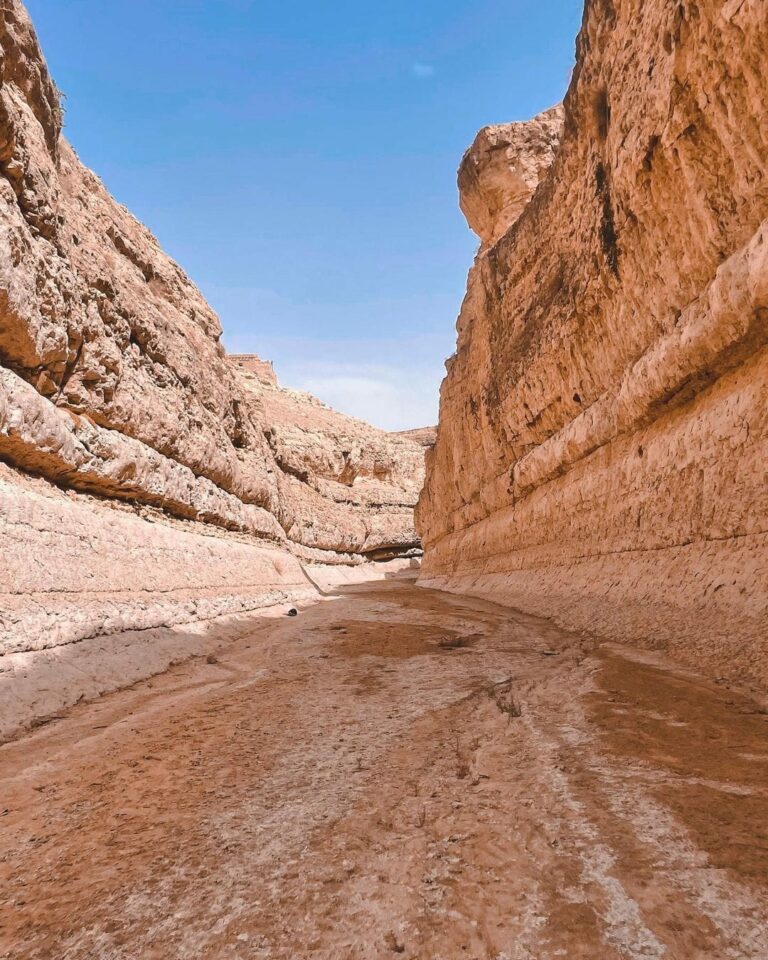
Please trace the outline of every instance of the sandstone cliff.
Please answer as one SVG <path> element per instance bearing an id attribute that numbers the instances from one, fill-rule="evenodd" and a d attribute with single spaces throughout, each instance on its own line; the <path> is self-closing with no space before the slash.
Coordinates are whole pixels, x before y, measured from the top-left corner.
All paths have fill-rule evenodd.
<path id="1" fill-rule="evenodd" d="M 685 662 L 744 680 L 768 681 L 768 485 L 768 114 L 764 108 L 768 54 L 763 0 L 635 3 L 630 0 L 588 0 L 577 46 L 577 65 L 565 103 L 563 139 L 555 154 L 557 113 L 482 132 L 461 166 L 462 207 L 482 240 L 457 326 L 459 342 L 442 389 L 438 440 L 428 459 L 428 480 L 416 514 L 426 547 L 422 583 L 488 596 L 605 638 L 667 648 Z"/>
<path id="2" fill-rule="evenodd" d="M 229 358 L 221 344 L 221 323 L 194 285 L 141 224 L 112 199 L 96 176 L 85 169 L 61 134 L 61 105 L 26 11 L 17 0 L 0 4 L 0 458 L 0 651 L 17 654 L 115 635 L 120 631 L 174 626 L 317 595 L 301 564 L 361 565 L 368 560 L 412 556 L 419 546 L 412 514 L 423 476 L 424 447 L 418 440 L 386 433 L 331 410 L 312 397 L 279 388 L 270 364 L 254 357 Z"/>

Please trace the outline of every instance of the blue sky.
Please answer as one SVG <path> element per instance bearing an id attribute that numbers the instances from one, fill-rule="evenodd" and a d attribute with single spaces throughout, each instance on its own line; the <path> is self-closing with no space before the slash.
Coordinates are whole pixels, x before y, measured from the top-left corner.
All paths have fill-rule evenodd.
<path id="1" fill-rule="evenodd" d="M 391 0 L 387 3 L 288 0 L 26 0 L 57 83 L 66 95 L 66 134 L 81 156 L 181 264 L 221 314 L 228 350 L 258 353 L 274 360 L 282 383 L 311 391 L 338 408 L 392 430 L 435 422 L 443 361 L 454 349 L 456 319 L 476 242 L 458 210 L 454 172 L 462 154 L 481 125 L 529 117 L 561 99 L 568 84 L 582 0 Z"/>

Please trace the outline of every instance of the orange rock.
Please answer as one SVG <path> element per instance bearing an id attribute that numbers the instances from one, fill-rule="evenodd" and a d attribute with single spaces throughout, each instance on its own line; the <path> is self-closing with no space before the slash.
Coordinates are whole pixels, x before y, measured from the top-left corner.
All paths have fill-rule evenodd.
<path id="1" fill-rule="evenodd" d="M 691 5 L 587 3 L 573 80 L 565 102 L 563 137 L 548 174 L 544 172 L 555 140 L 554 118 L 545 132 L 541 120 L 484 130 L 465 158 L 459 174 L 463 209 L 482 240 L 457 326 L 459 343 L 442 390 L 438 443 L 428 455 L 428 480 L 416 514 L 426 548 L 422 583 L 500 600 L 603 638 L 666 648 L 689 665 L 745 680 L 768 682 L 765 640 L 768 623 L 768 324 L 768 118 L 760 96 L 768 66 L 763 3 L 704 0 Z M 541 180 L 522 214 L 519 208 Z"/>
<path id="2" fill-rule="evenodd" d="M 337 413 L 310 396 L 279 388 L 271 364 L 254 355 L 229 357 L 221 345 L 221 322 L 183 270 L 164 253 L 151 233 L 112 199 L 96 176 L 84 167 L 61 134 L 61 106 L 27 12 L 18 0 L 8 0 L 0 13 L 0 44 L 3 64 L 0 103 L 0 458 L 11 466 L 0 474 L 0 652 L 34 650 L 138 628 L 168 627 L 316 595 L 317 570 L 309 580 L 299 564 L 359 566 L 372 559 L 409 558 L 421 552 L 412 517 L 424 470 L 424 445 L 419 439 L 385 432 Z"/>

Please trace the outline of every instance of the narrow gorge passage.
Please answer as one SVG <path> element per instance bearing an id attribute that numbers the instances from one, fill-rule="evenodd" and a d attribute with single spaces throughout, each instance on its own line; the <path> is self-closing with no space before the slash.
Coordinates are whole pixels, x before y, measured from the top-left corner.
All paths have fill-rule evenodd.
<path id="1" fill-rule="evenodd" d="M 768 957 L 768 714 L 743 695 L 618 647 L 594 645 L 547 623 L 483 601 L 420 589 L 406 580 L 339 588 L 292 619 L 255 622 L 253 632 L 220 651 L 71 712 L 0 749 L 0 955 L 4 958 L 164 958 L 460 958 L 709 958 Z"/>

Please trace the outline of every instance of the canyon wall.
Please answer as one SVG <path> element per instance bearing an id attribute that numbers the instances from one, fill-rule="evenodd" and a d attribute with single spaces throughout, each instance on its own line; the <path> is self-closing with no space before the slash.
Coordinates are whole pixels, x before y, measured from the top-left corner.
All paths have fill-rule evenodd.
<path id="1" fill-rule="evenodd" d="M 373 574 L 373 560 L 408 559 L 420 552 L 412 515 L 423 477 L 424 445 L 419 439 L 388 433 L 337 413 L 310 396 L 280 388 L 270 364 L 255 356 L 229 357 L 222 348 L 220 320 L 188 277 L 160 248 L 154 237 L 108 194 L 100 180 L 82 165 L 62 135 L 61 104 L 24 6 L 14 0 L 0 4 L 0 514 L 0 653 L 15 658 L 124 633 L 169 628 L 314 597 L 329 565 Z"/>
<path id="2" fill-rule="evenodd" d="M 462 207 L 481 240 L 457 326 L 458 344 L 441 391 L 440 425 L 416 519 L 426 547 L 421 583 L 499 600 L 597 637 L 661 649 L 708 673 L 764 685 L 768 680 L 768 160 L 768 113 L 765 102 L 768 51 L 763 0 L 702 0 L 667 3 L 635 0 L 587 0 L 561 132 L 558 110 L 531 121 L 483 130 L 461 164 Z"/>

